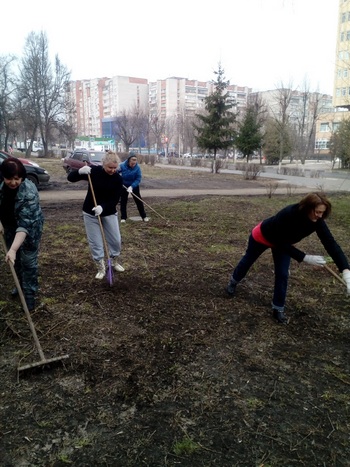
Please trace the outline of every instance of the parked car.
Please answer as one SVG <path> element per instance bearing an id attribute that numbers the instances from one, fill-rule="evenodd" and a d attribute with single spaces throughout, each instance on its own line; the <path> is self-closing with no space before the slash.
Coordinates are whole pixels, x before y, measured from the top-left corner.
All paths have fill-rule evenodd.
<path id="1" fill-rule="evenodd" d="M 67 173 L 67 174 L 73 170 L 77 170 L 86 164 L 91 165 L 101 165 L 104 157 L 106 153 L 102 151 L 77 150 L 76 150 L 74 152 L 62 159 L 62 163 L 63 167 Z"/>
<path id="2" fill-rule="evenodd" d="M 18 158 L 23 164 L 25 168 L 27 177 L 30 180 L 39 188 L 48 184 L 49 180 L 50 180 L 50 176 L 46 170 L 41 167 L 36 163 L 28 159 Z M 1 174 L 1 165 L 3 161 L 9 157 L 13 157 L 5 151 L 0 150 L 0 181 L 4 180 Z"/>

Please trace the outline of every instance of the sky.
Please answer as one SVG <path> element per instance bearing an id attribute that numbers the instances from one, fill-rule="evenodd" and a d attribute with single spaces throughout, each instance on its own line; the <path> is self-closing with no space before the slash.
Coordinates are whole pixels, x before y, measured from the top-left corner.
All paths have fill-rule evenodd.
<path id="1" fill-rule="evenodd" d="M 71 73 L 72 80 L 88 79 L 117 76 L 131 76 L 154 81 L 174 76 L 202 81 L 216 80 L 215 72 L 220 62 L 226 79 L 232 84 L 249 87 L 256 91 L 273 89 L 282 85 L 295 89 L 303 88 L 306 81 L 309 91 L 317 91 L 332 95 L 338 15 L 338 0 L 217 0 L 210 2 L 195 0 L 104 0 L 100 2 L 90 0 L 63 0 L 53 3 L 46 0 L 19 0 L 13 4 L 4 1 L 1 8 L 2 23 L 1 32 L 0 55 L 13 54 L 20 58 L 23 53 L 26 38 L 30 32 L 46 32 L 50 55 L 53 61 L 55 54 Z"/>

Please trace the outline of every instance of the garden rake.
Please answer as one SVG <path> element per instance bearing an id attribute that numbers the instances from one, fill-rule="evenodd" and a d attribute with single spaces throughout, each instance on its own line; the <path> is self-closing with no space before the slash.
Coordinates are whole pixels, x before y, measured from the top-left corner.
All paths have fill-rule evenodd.
<path id="1" fill-rule="evenodd" d="M 63 355 L 59 357 L 47 358 L 45 356 L 38 338 L 36 330 L 29 311 L 24 295 L 15 270 L 14 266 L 11 261 L 8 261 L 14 280 L 21 302 L 33 336 L 36 347 L 38 351 L 40 357 L 40 361 L 25 365 L 17 368 L 19 372 L 20 371 L 31 369 L 35 367 L 43 366 L 49 364 L 53 362 L 60 361 L 69 358 L 69 355 Z M 5 255 L 7 254 L 7 248 L 5 240 L 3 234 L 1 234 L 1 239 Z"/>
<path id="2" fill-rule="evenodd" d="M 107 272 L 106 277 L 109 284 L 111 287 L 113 284 L 113 274 L 112 261 L 109 254 L 109 250 L 105 235 L 103 226 L 102 221 L 100 215 L 97 215 L 100 227 L 102 239 L 104 245 L 105 253 L 107 256 Z M 88 174 L 88 178 L 91 191 L 95 207 L 97 207 L 97 203 L 92 183 L 90 174 Z"/>
<path id="3" fill-rule="evenodd" d="M 130 194 L 136 198 L 143 203 L 156 214 L 168 223 L 169 221 L 160 214 L 148 204 L 142 199 L 139 197 L 133 192 Z M 127 187 L 123 185 L 123 188 L 127 190 Z"/>

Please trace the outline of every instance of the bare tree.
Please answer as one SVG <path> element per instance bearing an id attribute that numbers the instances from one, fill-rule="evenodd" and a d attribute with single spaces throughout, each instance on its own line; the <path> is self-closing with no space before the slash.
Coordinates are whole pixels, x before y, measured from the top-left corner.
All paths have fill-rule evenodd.
<path id="1" fill-rule="evenodd" d="M 274 123 L 278 131 L 279 137 L 279 167 L 278 169 L 280 172 L 282 161 L 285 155 L 285 149 L 289 143 L 287 140 L 290 133 L 290 106 L 293 94 L 291 88 L 291 83 L 288 87 L 284 87 L 283 83 L 281 83 L 279 88 L 276 90 L 274 98 L 275 104 L 272 108 L 271 106 L 270 109 Z"/>
<path id="2" fill-rule="evenodd" d="M 10 134 L 15 132 L 13 124 L 16 118 L 15 107 L 15 98 L 16 79 L 12 69 L 13 62 L 17 59 L 13 56 L 9 55 L 0 57 L 0 148 L 4 146 L 6 151 L 8 150 Z M 5 138 L 1 138 L 3 134 Z"/>
<path id="3" fill-rule="evenodd" d="M 149 130 L 150 142 L 152 142 L 153 141 L 156 147 L 157 152 L 157 154 L 161 146 L 162 135 L 164 135 L 165 131 L 165 124 L 164 120 L 162 120 L 159 114 L 150 114 L 149 117 L 149 124 L 148 126 Z"/>
<path id="4" fill-rule="evenodd" d="M 48 49 L 48 42 L 46 34 L 43 32 L 38 33 L 32 32 L 27 37 L 20 69 L 20 83 L 19 90 L 23 105 L 23 111 L 22 115 L 26 122 L 26 127 L 30 127 L 31 132 L 30 139 L 31 139 L 30 150 L 37 131 L 39 131 L 44 150 L 45 156 L 47 153 L 48 145 L 52 137 L 53 130 L 65 122 L 67 113 L 70 109 L 70 104 L 67 99 L 65 90 L 70 78 L 70 73 L 67 69 L 60 61 L 56 54 L 54 67 L 50 64 Z"/>

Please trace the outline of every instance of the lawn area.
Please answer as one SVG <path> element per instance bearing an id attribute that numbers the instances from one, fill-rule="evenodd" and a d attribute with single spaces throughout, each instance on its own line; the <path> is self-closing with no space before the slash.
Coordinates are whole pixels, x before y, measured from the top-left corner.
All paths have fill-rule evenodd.
<path id="1" fill-rule="evenodd" d="M 239 287 L 235 299 L 226 297 L 225 288 L 233 267 L 244 252 L 249 232 L 256 223 L 284 206 L 298 201 L 300 196 L 275 195 L 270 198 L 266 196 L 205 196 L 174 198 L 148 198 L 147 202 L 169 222 L 151 212 L 149 224 L 129 221 L 121 226 L 123 247 L 121 262 L 126 272 L 116 274 L 112 287 L 105 281 L 96 281 L 94 267 L 87 245 L 81 214 L 81 201 L 44 203 L 43 208 L 46 221 L 39 260 L 41 289 L 33 319 L 46 357 L 69 354 L 69 359 L 38 371 L 16 373 L 17 365 L 40 360 L 19 301 L 8 299 L 13 279 L 6 264 L 2 265 L 0 340 L 1 349 L 0 364 L 1 402 L 0 413 L 0 466 L 61 467 L 65 465 L 127 467 L 145 466 L 232 467 L 349 466 L 350 400 L 349 300 L 342 285 L 327 270 L 292 262 L 286 311 L 290 319 L 289 326 L 276 325 L 270 316 L 273 285 L 273 265 L 269 250 L 262 256 Z M 350 194 L 331 195 L 333 213 L 328 222 L 335 237 L 349 257 Z M 300 242 L 299 247 L 308 254 L 326 254 L 315 235 Z M 145 169 L 144 175 L 151 178 L 162 169 Z M 170 169 L 163 172 L 163 177 L 181 176 Z M 129 216 L 137 215 L 134 205 L 129 202 Z"/>

